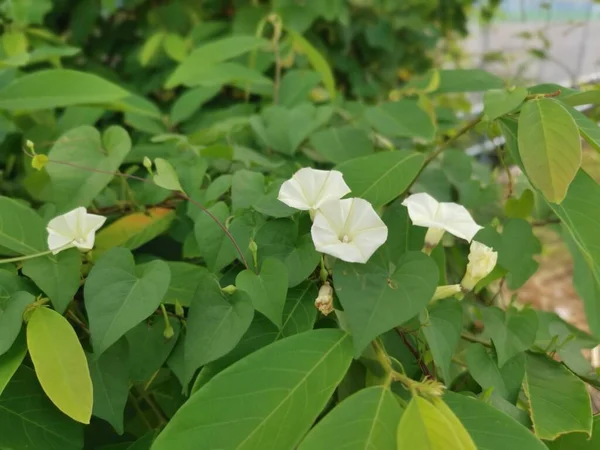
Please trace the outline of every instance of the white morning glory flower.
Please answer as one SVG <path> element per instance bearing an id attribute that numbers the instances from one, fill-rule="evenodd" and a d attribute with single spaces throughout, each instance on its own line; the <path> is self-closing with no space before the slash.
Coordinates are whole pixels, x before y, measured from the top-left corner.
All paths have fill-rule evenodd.
<path id="1" fill-rule="evenodd" d="M 473 289 L 477 283 L 491 273 L 496 264 L 498 255 L 493 249 L 477 241 L 473 241 L 471 244 L 466 273 L 461 282 L 461 285 L 464 289 L 469 291 Z"/>
<path id="2" fill-rule="evenodd" d="M 341 172 L 334 170 L 328 171 L 309 168 L 302 168 L 295 173 L 292 178 L 284 182 L 281 186 L 278 197 L 279 200 L 289 206 L 301 210 L 308 210 L 312 212 L 318 209 L 325 203 L 332 200 L 338 200 L 350 192 L 350 188 L 345 183 Z"/>
<path id="3" fill-rule="evenodd" d="M 52 253 L 56 254 L 63 250 L 74 247 L 84 250 L 90 250 L 94 247 L 95 233 L 106 221 L 106 217 L 87 213 L 86 208 L 82 207 L 78 207 L 73 210 L 54 218 L 49 222 L 47 227 L 48 235 L 48 246 Z"/>
<path id="4" fill-rule="evenodd" d="M 311 230 L 311 234 L 317 251 L 331 255 L 348 262 L 361 263 L 366 263 L 373 253 L 386 241 L 388 233 L 387 227 L 367 200 L 357 198 L 330 201 L 322 205 L 316 213 Z"/>
<path id="5" fill-rule="evenodd" d="M 467 209 L 463 206 L 455 203 L 447 202 L 439 202 L 427 193 L 418 193 L 409 196 L 401 203 L 408 208 L 409 215 L 414 225 L 429 228 L 425 239 L 426 247 L 433 248 L 439 243 L 444 232 L 447 231 L 455 236 L 471 242 L 473 238 L 479 230 L 483 228 L 475 222 Z"/>

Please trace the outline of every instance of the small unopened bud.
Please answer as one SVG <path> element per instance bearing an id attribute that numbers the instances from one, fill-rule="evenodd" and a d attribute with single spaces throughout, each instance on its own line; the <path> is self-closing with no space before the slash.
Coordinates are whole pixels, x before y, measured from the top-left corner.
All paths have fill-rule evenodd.
<path id="1" fill-rule="evenodd" d="M 168 340 L 172 338 L 174 335 L 174 330 L 170 323 L 171 322 L 167 320 L 165 323 L 165 328 L 163 334 L 164 338 Z"/>
<path id="2" fill-rule="evenodd" d="M 151 160 L 146 156 L 144 156 L 143 160 L 143 164 L 146 169 L 148 170 L 148 172 L 152 174 L 152 166 L 153 164 Z"/>
<path id="3" fill-rule="evenodd" d="M 237 290 L 236 286 L 232 285 L 229 285 L 221 289 L 224 293 L 231 295 L 237 291 Z"/>
<path id="4" fill-rule="evenodd" d="M 179 317 L 184 317 L 185 313 L 182 304 L 176 298 L 175 303 L 175 314 Z"/>
<path id="5" fill-rule="evenodd" d="M 315 301 L 315 306 L 322 314 L 326 316 L 334 311 L 333 304 L 333 290 L 329 282 L 326 282 L 320 287 L 318 296 Z"/>
<path id="6" fill-rule="evenodd" d="M 498 254 L 491 248 L 483 244 L 473 240 L 471 244 L 466 273 L 461 282 L 462 290 L 470 291 L 474 288 L 476 284 L 492 272 L 496 264 Z"/>
<path id="7" fill-rule="evenodd" d="M 446 388 L 445 385 L 435 380 L 427 378 L 422 381 L 415 383 L 414 387 L 422 396 L 427 397 L 432 399 L 441 397 L 443 395 Z"/>
<path id="8" fill-rule="evenodd" d="M 436 301 L 442 299 L 454 296 L 461 293 L 461 287 L 458 283 L 453 285 L 445 285 L 437 287 L 433 297 L 431 301 Z"/>

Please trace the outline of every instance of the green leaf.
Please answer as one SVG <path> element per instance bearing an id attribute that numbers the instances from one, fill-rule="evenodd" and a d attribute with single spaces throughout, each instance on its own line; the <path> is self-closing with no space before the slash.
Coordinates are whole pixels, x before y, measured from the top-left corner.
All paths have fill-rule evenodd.
<path id="1" fill-rule="evenodd" d="M 348 125 L 346 126 L 328 128 L 314 133 L 310 138 L 310 143 L 319 154 L 334 163 L 338 164 L 350 160 L 371 154 L 374 150 L 373 144 L 366 131 Z"/>
<path id="2" fill-rule="evenodd" d="M 124 433 L 124 412 L 129 392 L 129 363 L 128 356 L 129 350 L 125 340 L 120 340 L 98 357 L 88 354 L 90 375 L 94 387 L 93 391 L 93 415 L 109 422 L 119 435 Z"/>
<path id="3" fill-rule="evenodd" d="M 335 84 L 335 80 L 331 69 L 328 63 L 320 52 L 307 40 L 301 35 L 295 31 L 287 27 L 286 30 L 292 37 L 292 44 L 295 50 L 306 55 L 308 60 L 315 71 L 320 74 L 323 83 L 329 94 L 330 101 L 334 99 L 336 95 Z"/>
<path id="4" fill-rule="evenodd" d="M 486 91 L 492 89 L 498 89 L 502 88 L 504 84 L 503 80 L 499 77 L 483 70 L 479 69 L 454 69 L 450 70 L 439 70 L 440 80 L 439 86 L 434 94 L 440 94 L 454 92 L 469 92 Z"/>
<path id="5" fill-rule="evenodd" d="M 523 192 L 519 198 L 511 198 L 507 199 L 505 206 L 505 212 L 508 217 L 512 218 L 516 218 L 525 219 L 531 215 L 533 211 L 535 203 L 534 195 L 532 190 L 526 188 Z"/>
<path id="6" fill-rule="evenodd" d="M 311 430 L 298 448 L 298 450 L 327 450 L 339 447 L 343 441 L 345 450 L 362 450 L 370 448 L 380 450 L 396 450 L 396 436 L 395 429 L 401 417 L 402 409 L 388 388 L 380 386 L 374 386 L 360 391 L 346 399 L 334 409 Z"/>
<path id="7" fill-rule="evenodd" d="M 284 106 L 291 108 L 307 101 L 310 93 L 315 86 L 321 81 L 321 75 L 315 71 L 294 69 L 286 72 L 281 81 L 279 89 L 279 103 Z"/>
<path id="8" fill-rule="evenodd" d="M 178 62 L 182 62 L 186 57 L 188 52 L 188 48 L 186 42 L 180 35 L 173 33 L 167 33 L 167 34 L 163 42 L 163 46 L 166 54 L 174 60 Z"/>
<path id="9" fill-rule="evenodd" d="M 239 290 L 230 295 L 224 294 L 215 279 L 209 274 L 203 274 L 200 280 L 188 314 L 187 327 L 187 333 L 185 340 L 184 354 L 186 371 L 189 381 L 197 368 L 217 359 L 231 351 L 238 343 L 250 325 L 254 314 L 251 300 L 247 294 Z"/>
<path id="10" fill-rule="evenodd" d="M 81 276 L 80 272 L 81 268 L 81 257 L 80 252 L 76 249 L 67 249 L 55 255 L 31 259 L 24 262 L 22 269 L 23 274 L 30 278 L 48 297 L 51 301 L 54 308 L 57 312 L 62 313 L 66 310 L 80 286 Z"/>
<path id="11" fill-rule="evenodd" d="M 493 343 L 498 355 L 498 365 L 501 369 L 503 365 L 516 355 L 530 348 L 534 343 L 538 325 L 537 315 L 533 309 L 527 308 L 520 311 L 511 306 L 505 311 L 495 307 L 486 308 L 482 310 L 485 328 L 491 337 Z"/>
<path id="12" fill-rule="evenodd" d="M 231 195 L 232 199 L 232 211 L 234 212 L 240 209 L 250 208 L 264 193 L 264 175 L 261 173 L 243 169 L 233 173 L 232 184 L 232 191 Z"/>
<path id="13" fill-rule="evenodd" d="M 452 377 L 450 369 L 452 359 L 460 341 L 463 324 L 463 314 L 462 307 L 459 301 L 451 298 L 442 300 L 435 303 L 432 307 L 428 309 L 428 313 L 425 317 L 426 321 L 423 325 L 422 329 L 432 354 L 435 363 L 440 368 L 441 374 L 446 384 L 450 384 Z"/>
<path id="14" fill-rule="evenodd" d="M 600 448 L 600 415 L 595 415 L 593 421 L 593 427 L 591 440 L 585 433 L 572 433 L 560 436 L 559 438 L 552 442 L 547 442 L 548 450 L 595 450 Z"/>
<path id="15" fill-rule="evenodd" d="M 587 143 L 598 151 L 600 151 L 600 129 L 597 123 L 581 112 L 571 107 L 565 107 L 575 121 L 581 135 Z"/>
<path id="16" fill-rule="evenodd" d="M 21 366 L 15 374 L 0 397 L 0 448 L 7 449 L 34 449 L 44 450 L 48 449 L 79 450 L 83 449 L 83 427 L 62 414 L 48 399 L 36 380 L 36 376 L 34 371 L 25 366 Z"/>
<path id="17" fill-rule="evenodd" d="M 233 261 L 237 257 L 237 252 L 232 242 L 218 224 L 209 216 L 203 212 L 199 212 L 195 220 L 194 230 L 196 239 L 201 252 L 206 262 L 207 268 L 212 272 L 218 272 Z M 229 215 L 229 210 L 227 206 L 224 202 L 218 202 L 207 210 L 218 219 L 224 225 Z"/>
<path id="18" fill-rule="evenodd" d="M 156 168 L 156 174 L 153 175 L 153 180 L 155 184 L 165 189 L 172 190 L 181 191 L 183 190 L 180 183 L 177 173 L 173 167 L 170 162 L 162 158 L 157 158 L 153 161 Z"/>
<path id="19" fill-rule="evenodd" d="M 430 141 L 434 138 L 436 129 L 435 125 L 427 112 L 422 109 L 416 101 L 410 100 L 399 100 L 401 101 L 383 103 L 379 105 L 370 107 L 366 110 L 365 117 L 367 121 L 373 128 L 387 137 L 398 137 L 417 138 Z"/>
<path id="20" fill-rule="evenodd" d="M 171 89 L 179 85 L 195 79 L 202 74 L 203 69 L 210 67 L 217 63 L 231 59 L 258 48 L 267 44 L 267 41 L 261 38 L 252 36 L 232 36 L 217 40 L 212 41 L 196 49 L 190 53 L 169 78 L 165 84 L 165 88 Z"/>
<path id="21" fill-rule="evenodd" d="M 314 305 L 314 303 L 318 295 L 318 289 L 314 282 L 308 280 L 303 283 L 295 287 L 288 290 L 283 312 L 283 322 L 277 337 L 278 339 L 301 333 L 312 329 L 316 320 L 317 314 L 317 310 Z"/>
<path id="22" fill-rule="evenodd" d="M 143 67 L 147 66 L 154 57 L 158 52 L 163 41 L 165 37 L 165 32 L 158 32 L 151 35 L 144 43 L 139 54 L 139 59 L 140 63 Z"/>
<path id="23" fill-rule="evenodd" d="M 320 259 L 320 253 L 316 251 L 310 233 L 299 236 L 291 252 L 286 256 L 284 261 L 288 270 L 288 286 L 292 287 L 296 286 L 305 280 L 314 270 L 319 263 Z"/>
<path id="24" fill-rule="evenodd" d="M 420 252 L 409 252 L 402 256 L 395 267 L 391 268 L 376 254 L 365 264 L 352 264 L 338 261 L 334 273 L 334 286 L 344 310 L 353 338 L 356 356 L 360 355 L 364 349 L 375 337 L 392 328 L 403 324 L 423 310 L 432 297 L 438 282 L 438 270 L 432 259 Z"/>
<path id="25" fill-rule="evenodd" d="M 129 250 L 122 248 L 113 248 L 102 255 L 92 269 L 84 286 L 84 298 L 90 324 L 90 332 L 95 355 L 100 355 L 129 330 L 152 314 L 158 307 L 168 288 L 170 280 L 169 268 L 164 261 L 153 261 L 143 266 L 136 267 L 133 256 Z"/>
<path id="26" fill-rule="evenodd" d="M 103 190 L 114 177 L 112 173 L 116 171 L 131 149 L 131 141 L 127 132 L 122 127 L 114 126 L 109 128 L 101 135 L 95 128 L 88 126 L 82 126 L 71 130 L 61 136 L 49 152 L 49 160 L 65 161 L 77 167 L 58 164 L 50 162 L 46 168 L 52 184 L 52 199 L 57 205 L 57 215 L 81 206 L 88 207 L 94 198 Z M 83 167 L 103 172 L 94 172 L 90 170 L 82 170 Z"/>
<path id="27" fill-rule="evenodd" d="M 140 323 L 125 334 L 129 348 L 130 378 L 135 383 L 145 383 L 161 368 L 173 350 L 178 338 L 180 331 L 180 321 L 173 317 L 169 317 L 169 322 L 173 330 L 174 334 L 170 339 L 166 339 L 164 335 L 166 327 L 164 316 L 163 315 L 152 317 L 152 321 Z"/>
<path id="28" fill-rule="evenodd" d="M 562 202 L 566 195 L 568 187 L 573 180 L 581 164 L 581 143 L 576 123 L 566 109 L 558 102 L 552 99 L 541 99 L 527 102 L 523 107 L 520 114 L 518 125 L 518 139 L 519 151 L 526 174 L 531 181 L 543 194 L 550 201 L 556 203 Z"/>
<path id="29" fill-rule="evenodd" d="M 484 93 L 484 113 L 489 120 L 493 120 L 516 109 L 524 101 L 528 94 L 527 88 L 519 87 L 511 91 L 496 89 L 490 90 Z"/>
<path id="30" fill-rule="evenodd" d="M 591 435 L 592 427 L 592 412 L 590 398 L 584 383 L 561 364 L 549 359 L 546 355 L 532 354 L 527 354 L 524 389 L 529 401 L 534 431 L 538 438 L 552 440 L 565 433 L 580 431 Z"/>
<path id="31" fill-rule="evenodd" d="M 451 392 L 446 392 L 444 399 L 446 403 L 463 424 L 471 436 L 479 450 L 505 450 L 509 448 L 513 450 L 546 450 L 544 444 L 534 436 L 534 434 L 511 417 L 482 401 Z"/>
<path id="32" fill-rule="evenodd" d="M 434 398 L 432 402 L 417 396 L 413 396 L 402 416 L 398 425 L 397 434 L 397 450 L 446 450 L 450 449 L 463 450 L 476 450 L 475 444 L 461 423 L 441 399 Z"/>
<path id="33" fill-rule="evenodd" d="M 0 355 L 7 353 L 17 338 L 21 329 L 23 321 L 23 314 L 27 306 L 35 301 L 35 297 L 30 293 L 22 291 L 10 292 L 6 291 L 5 287 L 0 284 Z"/>
<path id="34" fill-rule="evenodd" d="M 424 156 L 420 153 L 408 151 L 393 151 L 389 152 L 382 152 L 371 155 L 350 160 L 339 165 L 335 168 L 343 173 L 345 181 L 351 189 L 354 196 L 363 198 L 371 202 L 374 207 L 379 207 L 391 201 L 403 193 L 410 185 L 419 172 L 424 162 Z"/>
<path id="35" fill-rule="evenodd" d="M 288 284 L 288 276 L 287 267 L 280 260 L 273 258 L 268 258 L 263 261 L 259 275 L 247 269 L 239 273 L 236 278 L 236 284 L 237 288 L 247 293 L 251 300 L 254 309 L 260 312 L 268 318 L 281 330 L 282 324 L 282 316 L 286 299 Z"/>
<path id="36" fill-rule="evenodd" d="M 184 307 L 190 306 L 193 297 L 201 275 L 207 272 L 207 268 L 183 262 L 170 261 L 166 263 L 168 264 L 171 274 L 171 281 L 167 292 L 163 300 L 164 303 L 173 304 L 177 301 Z"/>
<path id="37" fill-rule="evenodd" d="M 132 94 L 120 87 L 93 74 L 65 69 L 49 69 L 38 71 L 21 76 L 0 90 L 0 109 L 12 111 L 26 110 L 27 111 L 49 109 L 81 104 L 104 104 L 122 99 Z"/>
<path id="38" fill-rule="evenodd" d="M 137 212 L 126 215 L 119 218 L 108 226 L 103 228 L 97 233 L 93 253 L 94 258 L 96 258 L 108 250 L 114 247 L 122 247 L 132 250 L 136 249 L 149 242 L 169 229 L 175 218 L 175 212 L 171 209 L 158 207 L 148 209 L 144 212 Z"/>
<path id="39" fill-rule="evenodd" d="M 220 86 L 199 86 L 188 90 L 178 97 L 171 108 L 170 119 L 172 123 L 179 123 L 188 119 L 201 108 L 202 105 L 210 100 L 218 94 L 220 90 Z"/>
<path id="40" fill-rule="evenodd" d="M 352 350 L 349 335 L 338 330 L 324 329 L 300 334 L 274 343 L 246 357 L 219 374 L 194 394 L 176 414 L 154 443 L 153 450 L 177 450 L 197 449 L 199 441 L 207 448 L 234 448 L 242 450 L 273 448 L 282 449 L 295 448 L 323 408 L 350 365 Z"/>
<path id="41" fill-rule="evenodd" d="M 409 251 L 420 251 L 424 244 L 425 228 L 413 226 L 406 207 L 402 205 L 402 199 L 398 199 L 389 205 L 384 212 L 382 218 L 389 230 L 395 230 L 389 234 L 388 238 L 382 249 L 386 254 L 389 261 L 396 261 L 405 253 Z"/>
<path id="42" fill-rule="evenodd" d="M 84 424 L 89 424 L 92 412 L 93 398 L 93 388 L 87 363 L 83 349 L 75 332 L 67 320 L 56 312 L 45 307 L 39 307 L 32 313 L 27 326 L 27 345 L 40 384 L 52 402 L 64 413 L 73 419 Z"/>
<path id="43" fill-rule="evenodd" d="M 466 354 L 466 358 L 467 366 L 472 377 L 481 387 L 484 391 L 491 388 L 503 398 L 513 404 L 516 404 L 525 372 L 525 357 L 524 353 L 520 353 L 511 358 L 500 368 L 495 357 L 494 357 L 480 344 L 473 344 L 468 347 Z"/>
<path id="44" fill-rule="evenodd" d="M 0 356 L 0 398 L 4 390 L 8 384 L 23 361 L 27 353 L 27 347 L 24 333 L 20 333 L 15 340 L 8 351 L 1 355 Z"/>
<path id="45" fill-rule="evenodd" d="M 0 196 L 0 248 L 9 250 L 12 252 L 25 255 L 37 253 L 47 250 L 45 226 L 41 218 L 35 211 L 19 201 L 6 197 Z"/>

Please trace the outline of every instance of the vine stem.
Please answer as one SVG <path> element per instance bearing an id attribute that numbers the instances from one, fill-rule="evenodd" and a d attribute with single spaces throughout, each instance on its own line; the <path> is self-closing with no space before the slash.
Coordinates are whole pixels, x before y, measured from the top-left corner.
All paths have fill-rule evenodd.
<path id="1" fill-rule="evenodd" d="M 51 254 L 52 250 L 42 252 L 28 255 L 24 255 L 16 257 L 8 258 L 4 259 L 0 259 L 0 264 L 2 264 L 14 262 L 18 262 L 36 258 L 39 257 Z"/>
<path id="2" fill-rule="evenodd" d="M 402 340 L 411 353 L 415 358 L 423 374 L 432 379 L 435 379 L 426 364 L 422 360 L 420 354 L 407 337 L 405 332 L 398 328 L 395 328 L 395 330 Z"/>
<path id="3" fill-rule="evenodd" d="M 246 269 L 250 268 L 247 261 L 237 242 L 222 222 L 203 205 L 189 197 L 188 195 L 181 191 L 176 191 L 175 195 L 180 198 L 188 201 L 196 206 L 212 219 L 221 229 L 232 243 Z M 52 163 L 64 165 L 79 169 L 97 173 L 108 174 L 138 181 L 149 184 L 154 184 L 152 181 L 145 178 L 130 174 L 119 172 L 115 172 L 92 168 L 64 161 L 48 159 L 47 163 Z M 36 156 L 34 154 L 30 153 L 23 147 L 23 152 L 30 157 Z M 0 260 L 0 263 L 5 262 L 11 262 L 11 260 Z M 30 255 L 32 257 L 40 256 L 40 254 Z"/>

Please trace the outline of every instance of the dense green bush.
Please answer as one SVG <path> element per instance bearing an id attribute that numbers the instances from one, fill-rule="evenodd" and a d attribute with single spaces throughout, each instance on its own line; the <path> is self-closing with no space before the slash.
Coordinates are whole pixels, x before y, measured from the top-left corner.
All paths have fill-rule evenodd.
<path id="1" fill-rule="evenodd" d="M 584 171 L 580 136 L 600 151 L 600 129 L 575 106 L 600 103 L 599 90 L 581 92 L 554 85 L 512 88 L 495 76 L 479 70 L 441 69 L 457 36 L 464 34 L 474 1 L 367 0 L 295 1 L 11 1 L 1 3 L 0 133 L 0 449 L 303 449 L 591 449 L 599 447 L 600 421 L 592 413 L 588 388 L 600 388 L 600 379 L 581 352 L 596 346 L 600 335 L 600 242 L 598 237 L 600 186 Z M 537 271 L 541 245 L 532 227 L 547 226 L 565 238 L 575 261 L 574 283 L 585 304 L 591 335 L 576 329 L 554 314 L 500 301 L 504 289 L 517 290 Z M 496 153 L 498 167 L 490 167 L 466 152 L 472 134 L 506 139 Z M 467 93 L 484 92 L 484 113 L 465 118 Z M 509 175 L 507 188 L 498 182 L 512 164 L 522 168 L 522 176 Z"/>

